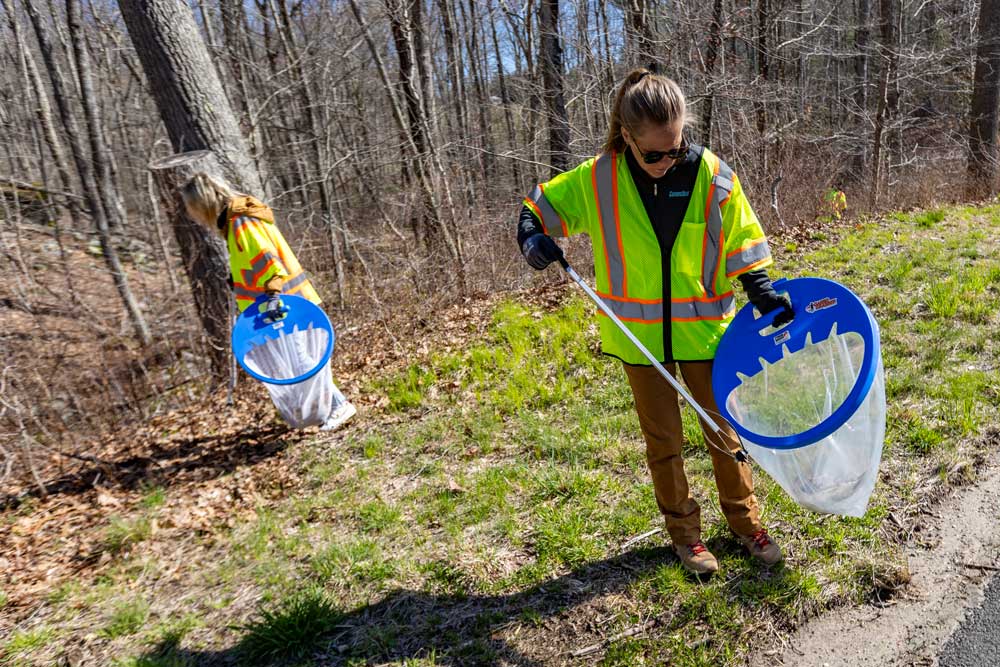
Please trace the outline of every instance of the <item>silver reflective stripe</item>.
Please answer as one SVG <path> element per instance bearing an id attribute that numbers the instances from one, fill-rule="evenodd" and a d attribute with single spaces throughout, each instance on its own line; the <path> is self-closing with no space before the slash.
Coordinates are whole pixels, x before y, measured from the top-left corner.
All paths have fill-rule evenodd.
<path id="1" fill-rule="evenodd" d="M 707 296 L 712 297 L 716 296 L 715 285 L 715 278 L 720 258 L 725 249 L 721 247 L 723 225 L 721 207 L 722 202 L 727 198 L 732 189 L 732 170 L 719 159 L 719 172 L 713 176 L 713 199 L 708 206 L 708 218 L 706 222 L 706 236 L 704 242 L 702 281 Z"/>
<path id="2" fill-rule="evenodd" d="M 609 285 L 612 296 L 625 297 L 625 276 L 624 261 L 619 249 L 616 219 L 614 183 L 615 153 L 604 153 L 597 158 L 593 166 L 599 215 L 607 262 Z"/>
<path id="3" fill-rule="evenodd" d="M 283 291 L 288 292 L 306 282 L 308 278 L 307 277 L 304 271 L 300 273 L 300 274 L 288 281 L 283 284 Z"/>
<path id="4" fill-rule="evenodd" d="M 284 267 L 279 257 L 270 251 L 265 251 L 254 261 L 249 269 L 240 269 L 243 284 L 250 286 L 254 286 L 255 282 L 254 278 L 257 273 L 265 269 L 270 261 L 274 261 L 280 267 Z"/>
<path id="5" fill-rule="evenodd" d="M 676 320 L 721 319 L 735 309 L 735 300 L 731 292 L 718 300 L 707 302 L 692 301 L 690 302 L 671 302 L 671 319 Z"/>
<path id="6" fill-rule="evenodd" d="M 614 313 L 621 319 L 630 321 L 661 322 L 663 318 L 663 307 L 662 302 L 652 303 L 645 303 L 617 301 L 605 296 L 605 302 Z"/>
<path id="7" fill-rule="evenodd" d="M 762 239 L 759 242 L 752 246 L 743 249 L 728 257 L 727 256 L 726 267 L 727 276 L 731 276 L 771 256 L 769 246 L 766 240 Z"/>
<path id="8" fill-rule="evenodd" d="M 232 234 L 235 236 L 240 228 L 248 223 L 248 218 L 245 216 L 239 216 L 232 221 Z"/>
<path id="9" fill-rule="evenodd" d="M 254 300 L 263 292 L 259 291 L 253 291 L 244 287 L 240 285 L 236 284 L 233 288 L 235 294 L 237 298 L 243 298 L 247 299 Z"/>
<path id="10" fill-rule="evenodd" d="M 536 186 L 529 196 L 529 199 L 535 203 L 541 216 L 541 221 L 546 233 L 551 236 L 558 237 L 565 237 L 563 221 L 554 208 L 548 201 L 540 186 Z"/>

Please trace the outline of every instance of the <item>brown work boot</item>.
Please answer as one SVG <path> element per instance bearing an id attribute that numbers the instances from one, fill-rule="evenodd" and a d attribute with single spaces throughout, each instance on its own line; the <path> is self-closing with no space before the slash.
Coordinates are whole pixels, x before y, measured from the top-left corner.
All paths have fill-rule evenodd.
<path id="1" fill-rule="evenodd" d="M 742 535 L 738 536 L 751 555 L 759 559 L 769 566 L 779 563 L 783 558 L 782 552 L 779 547 L 768 534 L 766 530 L 762 528 L 750 535 L 744 536 Z"/>
<path id="2" fill-rule="evenodd" d="M 714 555 L 709 552 L 703 543 L 699 540 L 693 543 L 685 545 L 674 545 L 674 549 L 680 560 L 683 567 L 690 572 L 697 575 L 710 574 L 717 572 L 719 568 L 718 562 Z"/>

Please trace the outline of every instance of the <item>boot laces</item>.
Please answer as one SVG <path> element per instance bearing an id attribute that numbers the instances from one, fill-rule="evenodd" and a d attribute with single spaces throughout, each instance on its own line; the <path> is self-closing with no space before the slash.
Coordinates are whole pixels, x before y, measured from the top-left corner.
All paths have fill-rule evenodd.
<path id="1" fill-rule="evenodd" d="M 750 536 L 758 549 L 765 549 L 771 542 L 766 529 L 760 529 Z"/>
<path id="2" fill-rule="evenodd" d="M 686 546 L 693 555 L 697 555 L 708 550 L 700 540 Z"/>

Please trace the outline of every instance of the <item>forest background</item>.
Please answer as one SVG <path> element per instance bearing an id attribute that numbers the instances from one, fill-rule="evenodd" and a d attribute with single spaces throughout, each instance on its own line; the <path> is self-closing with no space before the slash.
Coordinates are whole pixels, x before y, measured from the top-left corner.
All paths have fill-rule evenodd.
<path id="1" fill-rule="evenodd" d="M 831 217 L 821 199 L 831 186 L 845 190 L 851 218 L 938 202 L 987 199 L 997 192 L 997 99 L 1000 92 L 1000 1 L 718 0 L 702 3 L 656 1 L 446 0 L 197 2 L 4 0 L 0 86 L 0 261 L 3 267 L 0 396 L 0 466 L 6 504 L 45 486 L 47 460 L 87 460 L 86 434 L 196 403 L 221 385 L 229 369 L 225 341 L 229 314 L 224 254 L 179 213 L 166 176 L 149 166 L 175 153 L 210 148 L 230 180 L 274 206 L 279 224 L 312 274 L 333 320 L 346 331 L 377 332 L 381 346 L 415 331 L 434 310 L 482 296 L 559 279 L 527 270 L 514 244 L 514 224 L 523 192 L 600 150 L 616 85 L 630 68 L 654 63 L 687 91 L 692 138 L 724 157 L 739 174 L 769 234 L 816 236 Z M 586 241 L 572 242 L 570 253 L 584 259 Z M 82 259 L 101 257 L 103 271 Z"/>

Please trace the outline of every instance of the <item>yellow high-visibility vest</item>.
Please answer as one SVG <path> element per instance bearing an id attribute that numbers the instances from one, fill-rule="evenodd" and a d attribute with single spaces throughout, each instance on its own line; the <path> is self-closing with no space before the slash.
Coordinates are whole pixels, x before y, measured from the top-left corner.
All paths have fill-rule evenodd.
<path id="1" fill-rule="evenodd" d="M 233 285 L 240 313 L 264 292 L 264 286 L 274 275 L 283 278 L 282 293 L 301 296 L 317 304 L 322 302 L 291 249 L 274 223 L 272 209 L 256 199 L 248 196 L 238 196 L 230 202 L 227 216 L 228 222 L 226 234 Z"/>
<path id="2" fill-rule="evenodd" d="M 598 294 L 658 360 L 713 360 L 719 340 L 736 312 L 731 280 L 741 274 L 773 263 L 761 225 L 746 199 L 738 178 L 726 164 L 705 148 L 689 204 L 669 257 L 670 309 L 663 308 L 662 259 L 657 238 L 623 155 L 612 152 L 597 156 L 535 188 L 523 202 L 535 213 L 547 235 L 562 237 L 583 232 L 591 236 Z M 603 351 L 633 365 L 649 363 L 620 330 L 602 313 L 600 323 Z M 670 318 L 672 350 L 665 356 L 663 330 L 665 316 Z"/>

